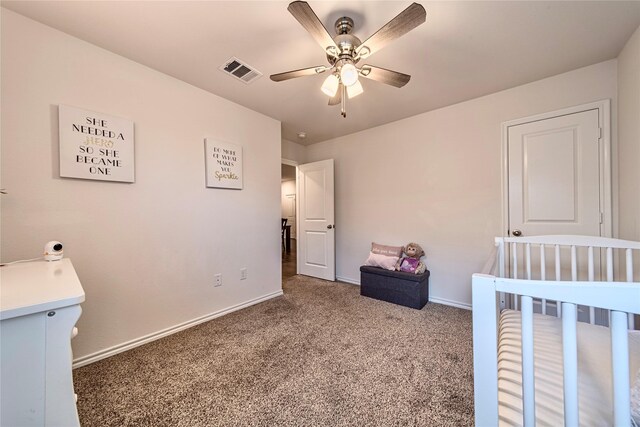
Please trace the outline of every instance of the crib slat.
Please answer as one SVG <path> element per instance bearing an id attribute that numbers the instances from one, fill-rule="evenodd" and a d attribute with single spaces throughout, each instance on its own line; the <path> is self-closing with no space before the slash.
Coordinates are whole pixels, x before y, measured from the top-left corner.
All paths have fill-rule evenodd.
<path id="1" fill-rule="evenodd" d="M 518 258 L 517 251 L 518 253 L 517 247 L 517 243 L 513 243 L 511 244 L 512 250 L 512 264 L 513 262 L 512 269 L 512 278 L 517 279 L 518 277 Z"/>
<path id="2" fill-rule="evenodd" d="M 555 265 L 556 281 L 561 281 L 561 274 L 560 253 L 560 245 L 555 245 Z"/>
<path id="3" fill-rule="evenodd" d="M 578 280 L 577 275 L 577 257 L 576 246 L 571 246 L 571 267 L 572 281 L 576 281 Z"/>
<path id="4" fill-rule="evenodd" d="M 506 277 L 505 271 L 506 267 L 505 252 L 505 243 L 503 239 L 495 239 L 498 243 L 498 269 L 499 277 L 503 278 Z M 500 309 L 506 308 L 506 295 L 503 291 L 500 294 Z"/>
<path id="5" fill-rule="evenodd" d="M 588 250 L 588 279 L 590 282 L 594 281 L 595 275 L 594 268 L 593 247 L 589 245 Z M 595 309 L 592 305 L 589 309 L 589 320 L 591 324 L 595 324 Z"/>
<path id="6" fill-rule="evenodd" d="M 633 254 L 631 249 L 626 249 L 626 281 L 629 282 L 633 282 Z"/>
<path id="7" fill-rule="evenodd" d="M 540 270 L 541 280 L 546 280 L 546 259 L 545 248 L 544 244 L 540 244 Z"/>
<path id="8" fill-rule="evenodd" d="M 613 254 L 613 250 L 611 247 L 607 247 L 606 250 L 606 261 L 607 277 L 607 281 L 609 282 L 613 282 L 614 280 L 614 273 Z M 609 313 L 609 319 L 611 318 L 610 314 L 612 313 Z"/>
<path id="9" fill-rule="evenodd" d="M 540 273 L 541 279 L 542 281 L 546 280 L 546 265 L 545 248 L 544 244 L 540 244 Z M 543 298 L 541 301 L 542 303 L 541 307 L 542 313 L 542 314 L 546 314 L 546 299 Z"/>
<path id="10" fill-rule="evenodd" d="M 633 282 L 633 254 L 631 249 L 626 249 L 626 278 L 627 282 Z M 630 330 L 634 330 L 634 316 L 631 312 L 628 315 L 628 326 Z"/>
<path id="11" fill-rule="evenodd" d="M 506 261 L 505 258 L 505 244 L 504 240 L 500 239 L 498 245 L 498 249 L 499 271 L 499 276 L 502 277 L 506 277 L 505 270 Z"/>
<path id="12" fill-rule="evenodd" d="M 563 353 L 563 381 L 564 403 L 564 420 L 566 426 L 579 426 L 578 409 L 578 389 L 577 366 L 577 305 L 569 303 L 562 303 L 562 331 Z"/>
<path id="13" fill-rule="evenodd" d="M 525 249 L 526 263 L 526 267 L 527 279 L 531 280 L 531 247 L 529 243 L 527 243 Z"/>
<path id="14" fill-rule="evenodd" d="M 613 385 L 614 405 L 614 425 L 619 426 L 629 426 L 631 417 L 630 410 L 629 355 L 627 325 L 627 314 L 619 311 L 611 311 L 611 328 L 612 354 Z"/>
<path id="15" fill-rule="evenodd" d="M 513 269 L 512 273 L 512 277 L 515 279 L 519 278 L 518 277 L 518 256 L 517 243 L 512 243 L 512 255 L 513 259 L 512 264 L 513 262 L 512 269 Z M 518 311 L 518 295 L 513 294 L 514 305 L 514 309 Z"/>
<path id="16" fill-rule="evenodd" d="M 589 245 L 588 250 L 588 280 L 590 281 L 594 281 L 595 272 L 594 271 L 594 266 L 593 247 Z"/>
<path id="17" fill-rule="evenodd" d="M 556 281 L 561 281 L 561 276 L 560 253 L 560 245 L 555 245 L 555 265 Z M 556 301 L 556 307 L 557 317 L 561 317 L 562 311 L 561 307 L 561 303 L 560 301 Z"/>
<path id="18" fill-rule="evenodd" d="M 521 319 L 522 374 L 524 426 L 535 426 L 535 391 L 534 368 L 533 315 L 533 297 L 522 295 L 521 300 L 522 306 Z"/>

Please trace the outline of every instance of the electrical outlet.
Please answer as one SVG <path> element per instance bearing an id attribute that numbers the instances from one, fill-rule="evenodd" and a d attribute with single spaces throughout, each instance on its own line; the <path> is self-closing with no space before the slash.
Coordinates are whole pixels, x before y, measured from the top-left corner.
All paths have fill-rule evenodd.
<path id="1" fill-rule="evenodd" d="M 222 286 L 222 276 L 219 272 L 219 274 L 215 274 L 215 278 L 214 287 L 217 287 Z"/>
<path id="2" fill-rule="evenodd" d="M 247 279 L 247 268 L 241 268 L 240 271 L 240 279 L 243 280 Z"/>

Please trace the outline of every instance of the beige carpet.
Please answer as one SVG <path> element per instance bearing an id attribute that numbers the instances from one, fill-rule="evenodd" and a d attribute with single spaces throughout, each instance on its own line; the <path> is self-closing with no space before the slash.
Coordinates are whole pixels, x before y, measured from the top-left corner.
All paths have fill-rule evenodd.
<path id="1" fill-rule="evenodd" d="M 359 296 L 358 286 L 329 282 L 295 275 L 284 283 L 284 296 L 239 311 L 74 371 L 74 377 L 81 423 L 86 426 L 461 426 L 473 424 L 472 341 L 470 312 L 430 303 L 419 311 Z"/>

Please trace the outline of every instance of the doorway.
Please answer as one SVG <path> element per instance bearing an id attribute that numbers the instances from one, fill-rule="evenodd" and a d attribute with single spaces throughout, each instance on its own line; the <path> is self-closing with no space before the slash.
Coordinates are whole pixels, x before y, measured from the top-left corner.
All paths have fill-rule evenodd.
<path id="1" fill-rule="evenodd" d="M 295 162 L 281 159 L 281 197 L 283 233 L 282 277 L 285 279 L 296 274 L 300 274 L 331 281 L 335 280 L 334 166 L 334 160 L 330 159 L 299 165 Z"/>
<path id="2" fill-rule="evenodd" d="M 297 175 L 297 167 L 291 162 L 283 163 L 281 165 L 281 218 L 283 223 L 281 240 L 282 256 L 282 277 L 284 281 L 288 278 L 297 274 L 297 222 L 296 211 L 297 189 L 296 181 Z"/>
<path id="3" fill-rule="evenodd" d="M 328 159 L 300 165 L 298 169 L 298 192 L 298 221 L 299 265 L 298 270 L 301 274 L 335 282 L 335 234 L 336 230 L 334 204 L 334 159 Z"/>

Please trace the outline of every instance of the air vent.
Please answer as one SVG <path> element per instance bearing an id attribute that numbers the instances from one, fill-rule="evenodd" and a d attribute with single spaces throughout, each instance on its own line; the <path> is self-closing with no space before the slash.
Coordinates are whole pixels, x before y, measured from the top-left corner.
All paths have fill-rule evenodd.
<path id="1" fill-rule="evenodd" d="M 219 69 L 224 72 L 237 79 L 247 84 L 248 84 L 262 76 L 262 73 L 256 70 L 242 61 L 234 57 L 232 57 L 222 65 Z"/>

